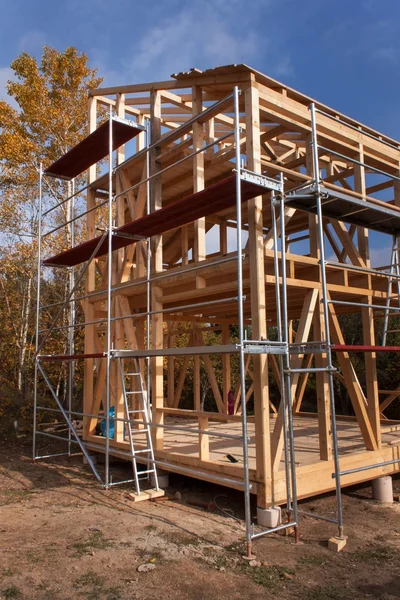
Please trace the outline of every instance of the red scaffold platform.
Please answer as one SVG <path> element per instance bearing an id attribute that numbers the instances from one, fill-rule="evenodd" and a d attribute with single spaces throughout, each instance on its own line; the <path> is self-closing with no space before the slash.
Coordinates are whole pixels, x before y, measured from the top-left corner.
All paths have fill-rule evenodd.
<path id="1" fill-rule="evenodd" d="M 236 176 L 233 175 L 196 193 L 179 200 L 136 220 L 124 225 L 113 231 L 112 242 L 112 250 L 118 250 L 138 241 L 129 236 L 149 237 L 161 234 L 199 219 L 223 210 L 235 205 L 236 201 Z M 90 259 L 95 252 L 93 258 L 103 256 L 108 252 L 108 233 L 100 244 L 101 236 L 98 236 L 79 245 L 56 255 L 43 261 L 43 265 L 54 266 L 75 266 Z M 247 180 L 241 180 L 241 198 L 242 202 L 246 201 L 267 191 L 263 185 Z"/>

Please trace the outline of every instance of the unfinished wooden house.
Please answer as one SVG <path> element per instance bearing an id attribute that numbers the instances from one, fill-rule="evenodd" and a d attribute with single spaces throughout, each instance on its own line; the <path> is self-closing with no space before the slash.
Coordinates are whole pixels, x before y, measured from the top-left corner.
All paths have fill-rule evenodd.
<path id="1" fill-rule="evenodd" d="M 42 173 L 70 180 L 88 169 L 87 208 L 78 218 L 85 223 L 86 241 L 54 256 L 41 256 L 41 267 L 67 267 L 76 279 L 66 302 L 81 302 L 85 321 L 73 324 L 84 331 L 84 350 L 56 356 L 46 349 L 57 321 L 38 339 L 37 374 L 45 377 L 57 406 L 103 485 L 110 486 L 109 456 L 131 459 L 138 492 L 141 475 L 156 475 L 156 468 L 244 490 L 246 502 L 247 541 L 288 524 L 251 532 L 249 495 L 256 495 L 261 525 L 264 511 L 278 505 L 288 505 L 290 526 L 298 525 L 297 500 L 337 489 L 339 535 L 343 534 L 339 488 L 400 471 L 399 422 L 387 419 L 384 411 L 400 393 L 400 389 L 381 391 L 376 363 L 378 352 L 398 352 L 400 348 L 390 344 L 391 326 L 399 308 L 399 278 L 397 240 L 400 229 L 400 144 L 373 130 L 242 64 L 177 74 L 167 81 L 94 90 L 89 97 L 89 136 Z M 84 361 L 83 430 L 77 433 L 72 422 L 77 416 L 60 402 L 45 369 L 50 361 L 68 364 Z M 392 249 L 392 264 L 383 268 L 370 267 L 369 230 L 385 234 Z M 350 345 L 341 324 L 341 314 L 361 313 L 363 345 Z M 347 389 L 355 416 L 337 414 L 334 394 L 337 380 Z M 315 379 L 316 393 L 312 412 L 302 412 L 308 381 Z M 186 375 L 191 372 L 192 406 L 180 406 Z M 355 352 L 362 353 L 367 378 L 361 382 L 351 360 Z M 201 371 L 214 395 L 212 407 L 204 411 Z M 104 477 L 90 459 L 93 451 L 107 455 Z M 273 401 L 268 391 L 272 374 L 281 396 Z M 384 318 L 383 339 L 376 339 L 374 320 Z M 96 163 L 108 157 L 108 168 L 99 172 Z M 84 281 L 84 295 L 75 295 Z"/>

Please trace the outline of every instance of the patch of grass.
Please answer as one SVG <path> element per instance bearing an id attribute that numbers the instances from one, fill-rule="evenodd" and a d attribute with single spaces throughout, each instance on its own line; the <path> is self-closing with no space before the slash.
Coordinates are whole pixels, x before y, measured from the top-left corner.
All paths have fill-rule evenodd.
<path id="1" fill-rule="evenodd" d="M 307 591 L 305 597 L 304 595 L 304 600 L 351 600 L 355 598 L 354 594 L 349 590 L 345 588 L 341 587 L 330 586 L 319 586 Z"/>
<path id="2" fill-rule="evenodd" d="M 41 592 L 40 596 L 40 600 L 54 600 L 54 599 L 59 597 L 58 594 L 59 589 L 57 591 L 53 588 L 52 587 L 50 583 L 46 581 L 42 581 L 41 583 L 36 586 L 36 589 Z"/>
<path id="3" fill-rule="evenodd" d="M 123 600 L 123 597 L 122 592 L 120 588 L 115 588 L 106 592 L 106 600 Z"/>
<path id="4" fill-rule="evenodd" d="M 390 561 L 395 559 L 398 554 L 392 547 L 388 546 L 374 546 L 369 548 L 363 549 L 349 554 L 349 558 L 353 561 L 358 562 L 364 562 L 377 563 Z"/>
<path id="5" fill-rule="evenodd" d="M 49 589 L 50 585 L 48 582 L 44 581 L 37 586 L 37 589 L 41 591 L 45 591 Z"/>
<path id="6" fill-rule="evenodd" d="M 231 552 L 237 553 L 244 554 L 244 545 L 239 543 L 236 543 L 225 546 L 224 548 L 226 551 Z"/>
<path id="7" fill-rule="evenodd" d="M 88 600 L 98 600 L 104 591 L 105 579 L 97 574 L 93 571 L 89 570 L 76 579 L 74 583 L 74 588 L 85 588 L 78 594 L 84 597 Z"/>
<path id="8" fill-rule="evenodd" d="M 161 535 L 165 540 L 178 546 L 197 546 L 201 544 L 201 539 L 194 534 L 192 535 L 182 532 L 163 532 Z"/>
<path id="9" fill-rule="evenodd" d="M 11 489 L 9 490 L 2 490 L 1 493 L 2 500 L 2 504 L 10 504 L 14 503 L 19 502 L 26 499 L 33 493 L 29 490 L 15 490 Z"/>
<path id="10" fill-rule="evenodd" d="M 109 548 L 113 546 L 113 542 L 105 537 L 101 531 L 96 531 L 91 533 L 88 539 L 84 542 L 79 542 L 72 545 L 76 552 L 73 556 L 78 557 L 89 553 L 96 549 L 102 549 Z"/>
<path id="11" fill-rule="evenodd" d="M 123 541 L 125 542 L 118 542 L 120 546 L 125 547 L 134 547 L 135 544 L 133 542 L 129 542 Z"/>
<path id="12" fill-rule="evenodd" d="M 204 556 L 207 557 L 214 557 L 216 552 L 215 547 L 214 547 L 207 546 L 203 547 L 201 551 Z"/>
<path id="13" fill-rule="evenodd" d="M 22 594 L 20 590 L 14 585 L 12 585 L 2 591 L 3 597 L 8 600 L 8 599 L 17 598 L 22 598 Z"/>
<path id="14" fill-rule="evenodd" d="M 297 564 L 299 565 L 308 566 L 325 566 L 328 562 L 325 556 L 320 554 L 316 555 L 305 555 L 300 557 Z"/>
<path id="15" fill-rule="evenodd" d="M 154 549 L 155 550 L 150 551 L 147 549 L 138 549 L 137 551 L 137 555 L 143 560 L 149 562 L 160 562 L 164 557 L 163 553 L 158 550 Z"/>
<path id="16" fill-rule="evenodd" d="M 144 526 L 144 530 L 147 532 L 153 532 L 157 531 L 157 527 L 155 525 L 151 524 Z"/>
<path id="17" fill-rule="evenodd" d="M 15 573 L 16 572 L 9 568 L 5 568 L 3 569 L 2 570 L 2 575 L 7 577 L 9 576 L 13 576 Z"/>
<path id="18" fill-rule="evenodd" d="M 54 588 L 49 587 L 49 589 L 45 590 L 43 590 L 41 596 L 40 595 L 40 600 L 54 600 L 57 598 L 59 598 L 58 592 L 53 589 Z"/>
<path id="19" fill-rule="evenodd" d="M 74 581 L 74 587 L 93 587 L 102 588 L 104 585 L 105 579 L 97 574 L 93 571 L 89 570 Z"/>
<path id="20" fill-rule="evenodd" d="M 26 552 L 26 558 L 28 562 L 36 564 L 42 561 L 41 557 L 36 553 L 31 551 L 27 551 L 29 552 Z"/>
<path id="21" fill-rule="evenodd" d="M 74 588 L 83 588 L 79 594 L 88 600 L 99 600 L 100 597 L 109 600 L 123 600 L 122 590 L 119 587 L 105 588 L 105 578 L 99 575 L 92 570 L 89 570 L 76 579 L 74 583 Z"/>
<path id="22" fill-rule="evenodd" d="M 231 557 L 223 554 L 219 554 L 213 558 L 213 563 L 217 569 L 221 570 L 222 569 L 226 569 L 230 567 L 231 567 Z"/>
<path id="23" fill-rule="evenodd" d="M 287 579 L 292 579 L 295 573 L 293 569 L 277 566 L 268 566 L 252 567 L 245 565 L 244 569 L 256 584 L 268 588 L 272 588 L 277 586 Z"/>

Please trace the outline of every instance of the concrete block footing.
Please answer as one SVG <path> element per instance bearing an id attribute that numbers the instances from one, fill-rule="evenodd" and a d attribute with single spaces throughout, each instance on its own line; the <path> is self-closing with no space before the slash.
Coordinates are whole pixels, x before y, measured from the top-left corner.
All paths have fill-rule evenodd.
<path id="1" fill-rule="evenodd" d="M 169 487 L 169 473 L 163 470 L 157 469 L 158 486 L 162 489 Z M 150 477 L 150 482 L 153 487 L 155 487 L 155 478 L 153 474 L 151 474 Z"/>
<path id="2" fill-rule="evenodd" d="M 269 528 L 273 528 L 278 526 L 282 524 L 281 511 L 281 507 L 277 506 L 278 507 L 273 507 L 266 509 L 261 508 L 257 507 L 257 524 Z"/>
<path id="3" fill-rule="evenodd" d="M 393 484 L 391 476 L 384 476 L 379 478 L 372 481 L 372 488 L 373 498 L 378 501 L 384 503 L 393 503 Z"/>
<path id="4" fill-rule="evenodd" d="M 95 454 L 89 453 L 90 458 L 93 464 L 96 465 L 98 461 L 98 454 Z M 83 463 L 84 465 L 88 465 L 89 464 L 87 459 L 85 455 L 83 455 Z"/>

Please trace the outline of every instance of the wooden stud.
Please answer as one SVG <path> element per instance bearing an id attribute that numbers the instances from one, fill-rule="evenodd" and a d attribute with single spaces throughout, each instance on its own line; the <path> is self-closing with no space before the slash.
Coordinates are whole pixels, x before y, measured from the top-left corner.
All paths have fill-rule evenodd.
<path id="1" fill-rule="evenodd" d="M 200 460 L 204 461 L 208 461 L 210 457 L 209 454 L 209 435 L 203 433 L 199 433 L 199 456 Z M 208 419 L 205 415 L 198 418 L 198 426 L 200 430 L 207 431 L 208 429 Z"/>
<path id="2" fill-rule="evenodd" d="M 298 328 L 295 339 L 295 343 L 303 343 L 308 341 L 309 334 L 317 300 L 319 294 L 318 290 L 311 290 L 307 295 L 304 301 L 302 312 L 300 319 Z M 284 443 L 283 424 L 283 408 L 281 403 L 271 439 L 271 447 L 273 466 L 274 472 L 279 470 Z M 299 373 L 292 374 L 291 387 L 292 403 L 295 399 L 295 394 L 299 378 Z M 293 369 L 300 368 L 303 358 L 302 354 L 292 357 L 291 366 Z"/>
<path id="3" fill-rule="evenodd" d="M 164 421 L 163 414 L 158 409 L 163 407 L 164 400 L 163 381 L 163 357 L 155 357 L 150 360 L 152 406 L 153 414 L 153 422 L 158 425 L 163 425 Z M 154 284 L 151 289 L 151 311 L 158 313 L 151 316 L 151 334 L 152 348 L 158 349 L 163 347 L 163 319 L 161 314 L 156 312 L 162 310 L 163 303 L 160 299 L 160 290 Z M 159 92 L 153 90 L 150 95 L 151 105 L 151 141 L 153 145 L 161 137 L 161 97 Z M 152 236 L 151 243 L 151 274 L 162 272 L 163 268 L 162 249 L 162 235 Z M 151 180 L 150 193 L 150 207 L 152 212 L 162 207 L 161 177 L 155 177 Z M 160 150 L 156 145 L 150 153 L 150 174 L 156 174 L 160 169 L 158 158 Z M 154 447 L 158 450 L 163 449 L 163 427 L 156 427 L 152 429 Z"/>
<path id="4" fill-rule="evenodd" d="M 93 359 L 86 359 L 84 365 L 83 408 L 83 412 L 90 414 L 89 410 L 93 402 L 94 370 L 95 364 Z M 94 190 L 88 189 L 86 198 L 88 213 L 86 218 L 87 238 L 91 239 L 96 236 L 95 225 L 95 213 L 93 209 L 96 203 L 95 193 Z M 91 354 L 95 352 L 94 341 L 96 335 L 96 329 L 94 325 L 85 325 L 84 353 Z M 96 128 L 97 106 L 97 102 L 95 98 L 90 98 L 88 110 L 88 134 L 92 133 Z M 95 290 L 95 265 L 93 261 L 88 268 L 85 285 L 85 293 L 88 294 Z M 82 304 L 86 322 L 93 322 L 94 318 L 94 306 L 86 299 Z M 96 179 L 96 164 L 89 168 L 87 182 L 89 184 Z M 84 416 L 83 421 L 83 428 L 84 436 L 90 433 L 92 427 L 88 418 Z"/>

